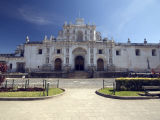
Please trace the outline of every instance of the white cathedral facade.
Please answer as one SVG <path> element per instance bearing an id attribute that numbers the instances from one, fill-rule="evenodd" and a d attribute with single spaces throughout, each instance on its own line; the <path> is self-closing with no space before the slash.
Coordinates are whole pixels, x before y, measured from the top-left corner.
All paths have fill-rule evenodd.
<path id="1" fill-rule="evenodd" d="M 96 27 L 94 23 L 92 25 L 88 24 L 84 24 L 84 19 L 78 18 L 80 19 L 76 19 L 75 25 L 70 22 L 70 24 L 65 23 L 63 26 L 63 30 L 58 31 L 58 37 L 50 36 L 50 38 L 45 37 L 43 41 L 29 41 L 29 37 L 27 36 L 25 43 L 17 46 L 17 49 L 14 54 L 6 54 L 0 53 L 0 63 L 5 63 L 9 65 L 11 69 L 10 72 L 26 72 L 30 68 L 31 72 L 50 71 L 65 71 L 68 69 L 71 71 L 90 71 L 93 69 L 96 71 L 117 71 L 127 69 L 131 71 L 136 71 L 138 70 L 144 72 L 148 71 L 149 69 L 156 68 L 160 67 L 160 43 L 147 43 L 145 38 L 143 43 L 133 43 L 129 40 L 125 43 L 115 43 L 112 37 L 110 41 L 108 38 L 101 39 L 101 32 L 96 31 Z"/>

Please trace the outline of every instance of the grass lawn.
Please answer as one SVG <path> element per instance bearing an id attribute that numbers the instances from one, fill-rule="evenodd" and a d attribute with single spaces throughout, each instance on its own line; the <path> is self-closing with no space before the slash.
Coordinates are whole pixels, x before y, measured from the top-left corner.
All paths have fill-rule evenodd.
<path id="1" fill-rule="evenodd" d="M 137 93 L 142 93 L 142 91 L 117 91 L 116 90 L 115 95 L 120 96 L 141 96 Z M 113 88 L 107 88 L 99 90 L 99 92 L 106 94 L 113 95 Z"/>
<path id="2" fill-rule="evenodd" d="M 29 91 L 25 92 L 27 91 L 20 91 L 18 92 L 0 92 L 0 97 L 38 97 L 47 96 L 47 92 L 45 90 L 44 93 L 43 95 L 43 91 L 27 92 Z M 50 88 L 49 91 L 48 96 L 50 96 L 58 94 L 63 93 L 63 90 L 62 90 L 58 88 Z"/>

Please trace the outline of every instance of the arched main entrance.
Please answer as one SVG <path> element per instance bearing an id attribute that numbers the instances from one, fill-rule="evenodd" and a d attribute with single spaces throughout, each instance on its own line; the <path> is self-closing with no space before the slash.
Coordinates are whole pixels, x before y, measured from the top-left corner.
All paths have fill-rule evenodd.
<path id="1" fill-rule="evenodd" d="M 60 58 L 57 58 L 55 61 L 55 70 L 60 71 L 61 70 L 61 66 L 62 62 Z"/>
<path id="2" fill-rule="evenodd" d="M 84 58 L 81 56 L 77 56 L 75 60 L 75 70 L 84 70 Z"/>
<path id="3" fill-rule="evenodd" d="M 104 63 L 103 58 L 102 60 L 101 58 L 97 60 L 97 70 L 101 71 L 104 70 Z"/>

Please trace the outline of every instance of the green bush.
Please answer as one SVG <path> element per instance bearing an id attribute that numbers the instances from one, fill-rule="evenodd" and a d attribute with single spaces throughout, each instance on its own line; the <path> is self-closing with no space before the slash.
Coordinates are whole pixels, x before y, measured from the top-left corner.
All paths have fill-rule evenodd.
<path id="1" fill-rule="evenodd" d="M 142 89 L 142 86 L 160 86 L 160 79 L 158 78 L 117 78 L 115 79 L 116 83 L 116 90 L 118 91 L 122 90 L 135 91 L 141 91 L 145 89 Z"/>

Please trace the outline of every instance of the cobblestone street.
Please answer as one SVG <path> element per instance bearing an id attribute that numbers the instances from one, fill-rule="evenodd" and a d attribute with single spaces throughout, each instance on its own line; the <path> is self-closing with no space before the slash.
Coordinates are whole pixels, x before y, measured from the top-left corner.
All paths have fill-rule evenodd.
<path id="1" fill-rule="evenodd" d="M 102 97 L 96 94 L 95 93 L 96 90 L 102 87 L 102 80 L 104 79 L 89 79 L 85 80 L 85 79 L 81 80 L 75 79 L 76 80 L 66 79 L 60 79 L 60 87 L 64 87 L 66 91 L 66 93 L 65 94 L 59 97 L 50 99 L 43 100 L 29 101 L 0 101 L 0 120 L 56 120 L 159 120 L 160 118 L 160 100 L 158 99 L 144 100 L 121 100 Z M 38 83 L 42 82 L 43 79 L 31 79 L 30 82 L 34 83 Z M 17 79 L 16 78 L 15 82 L 18 82 L 23 80 Z M 114 81 L 114 79 L 107 79 L 110 81 Z M 52 80 L 56 80 L 58 79 L 54 79 Z"/>
<path id="2" fill-rule="evenodd" d="M 1 101 L 0 104 L 1 108 L 0 109 L 0 119 L 3 120 L 37 120 L 159 120 L 160 118 L 160 100 L 158 99 L 146 100 L 121 100 L 106 98 L 97 95 L 95 92 L 96 89 L 66 89 L 66 94 L 57 98 L 45 100 L 33 101 Z"/>

